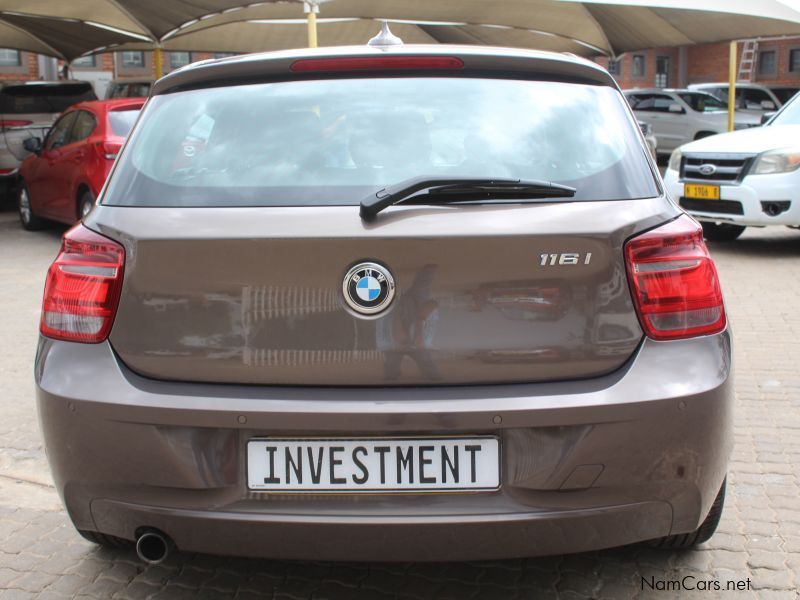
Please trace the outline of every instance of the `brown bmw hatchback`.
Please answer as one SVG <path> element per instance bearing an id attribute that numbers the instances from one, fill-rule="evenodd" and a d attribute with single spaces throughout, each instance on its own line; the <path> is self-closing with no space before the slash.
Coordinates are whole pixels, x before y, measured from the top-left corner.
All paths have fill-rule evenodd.
<path id="1" fill-rule="evenodd" d="M 575 552 L 644 541 L 681 548 L 708 540 L 720 519 L 732 433 L 731 343 L 717 274 L 698 225 L 667 197 L 632 113 L 611 76 L 593 63 L 571 56 L 493 48 L 399 45 L 282 52 L 209 61 L 182 69 L 158 81 L 92 213 L 68 233 L 47 277 L 35 374 L 42 428 L 55 481 L 74 525 L 84 537 L 104 545 L 136 544 L 141 558 L 158 563 L 170 549 L 263 557 L 347 560 L 463 560 Z"/>

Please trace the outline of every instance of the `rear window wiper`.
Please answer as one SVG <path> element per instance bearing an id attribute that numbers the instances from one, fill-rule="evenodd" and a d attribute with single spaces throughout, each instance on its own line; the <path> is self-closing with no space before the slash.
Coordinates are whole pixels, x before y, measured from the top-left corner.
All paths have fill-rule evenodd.
<path id="1" fill-rule="evenodd" d="M 377 214 L 387 207 L 403 202 L 434 204 L 465 202 L 496 199 L 516 200 L 546 198 L 568 198 L 575 196 L 576 188 L 539 180 L 467 178 L 442 178 L 422 176 L 406 180 L 384 188 L 362 200 L 360 204 L 360 217 L 367 221 L 374 219 Z M 425 194 L 418 193 L 427 190 Z"/>

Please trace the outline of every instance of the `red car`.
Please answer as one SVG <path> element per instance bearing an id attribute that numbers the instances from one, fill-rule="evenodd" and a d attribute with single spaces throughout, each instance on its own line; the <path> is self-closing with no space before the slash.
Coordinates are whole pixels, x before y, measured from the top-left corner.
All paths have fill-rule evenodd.
<path id="1" fill-rule="evenodd" d="M 146 99 L 124 99 L 82 102 L 69 107 L 53 125 L 44 140 L 34 137 L 25 140 L 24 147 L 33 153 L 24 160 L 19 170 L 18 210 L 22 226 L 29 230 L 40 229 L 48 219 L 73 225 L 91 210 L 117 155 Z"/>

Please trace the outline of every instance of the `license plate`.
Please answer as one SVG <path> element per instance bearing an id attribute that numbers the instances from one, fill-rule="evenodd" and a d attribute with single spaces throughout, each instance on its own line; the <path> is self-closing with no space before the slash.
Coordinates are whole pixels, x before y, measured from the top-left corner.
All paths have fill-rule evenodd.
<path id="1" fill-rule="evenodd" d="M 720 199 L 720 187 L 716 185 L 694 184 L 685 184 L 684 189 L 684 197 L 688 198 L 701 199 L 716 200 Z"/>
<path id="2" fill-rule="evenodd" d="M 496 490 L 500 483 L 500 455 L 498 438 L 479 436 L 466 438 L 411 438 L 307 439 L 263 438 L 247 441 L 247 458 L 248 486 L 250 490 L 279 492 L 324 493 L 354 493 L 457 492 Z"/>

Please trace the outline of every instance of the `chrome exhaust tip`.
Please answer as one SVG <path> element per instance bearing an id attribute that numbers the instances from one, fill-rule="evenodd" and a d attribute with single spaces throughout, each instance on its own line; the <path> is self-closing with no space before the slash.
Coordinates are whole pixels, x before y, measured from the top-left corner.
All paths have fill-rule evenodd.
<path id="1" fill-rule="evenodd" d="M 164 534 L 157 530 L 149 529 L 140 534 L 136 541 L 136 552 L 138 557 L 145 563 L 149 565 L 155 565 L 164 561 L 169 554 L 173 546 L 172 541 Z"/>

